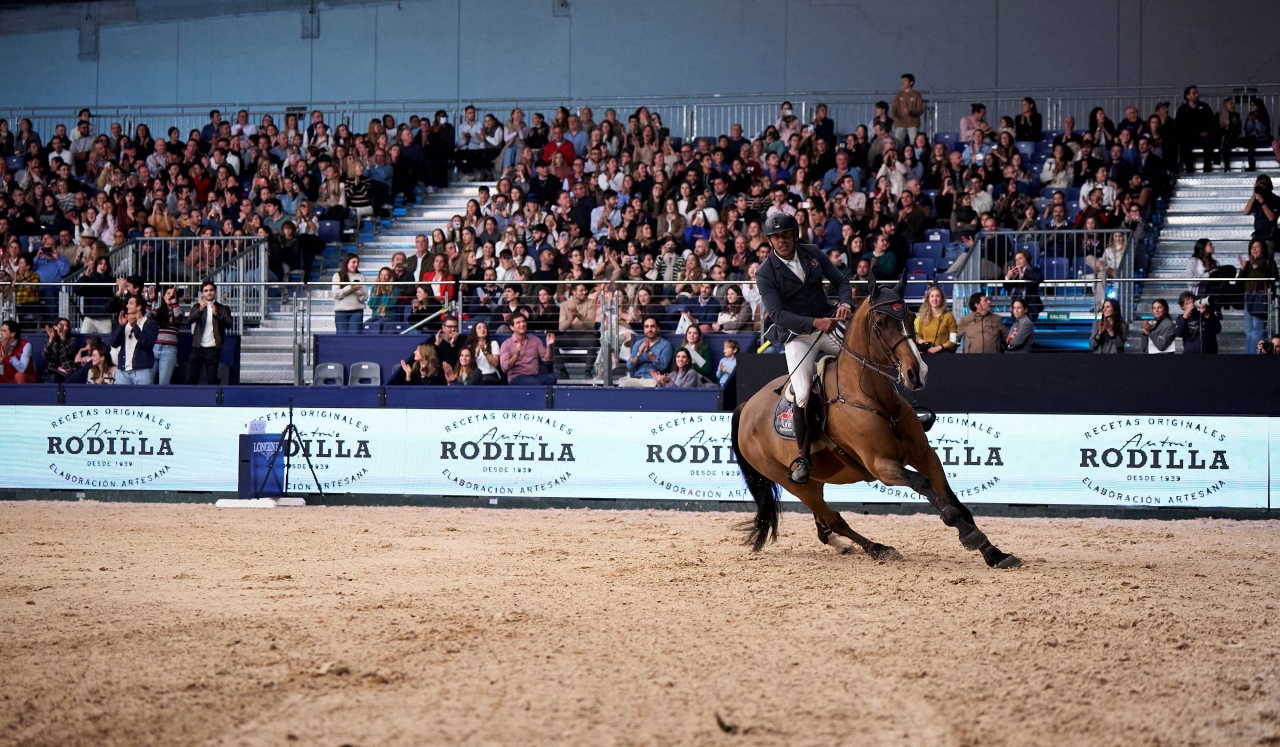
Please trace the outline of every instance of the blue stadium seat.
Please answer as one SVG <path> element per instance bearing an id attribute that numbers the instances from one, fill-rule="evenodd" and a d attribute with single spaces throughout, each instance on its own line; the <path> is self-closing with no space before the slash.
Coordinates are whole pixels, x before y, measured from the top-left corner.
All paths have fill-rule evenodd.
<path id="1" fill-rule="evenodd" d="M 944 247 L 950 243 L 950 233 L 949 229 L 931 229 L 925 232 L 926 241 L 941 243 Z"/>
<path id="2" fill-rule="evenodd" d="M 11 156 L 6 158 L 6 165 L 11 175 L 17 171 L 22 169 L 26 166 L 22 156 Z"/>
<path id="3" fill-rule="evenodd" d="M 1074 187 L 1062 188 L 1065 198 L 1068 204 L 1078 204 L 1080 197 L 1080 188 Z"/>
<path id="4" fill-rule="evenodd" d="M 1037 144 L 1033 142 L 1023 141 L 1016 142 L 1016 146 L 1025 159 L 1030 159 L 1036 152 L 1037 148 Z"/>
<path id="5" fill-rule="evenodd" d="M 1038 242 L 1016 242 L 1013 249 L 1015 253 L 1023 250 L 1028 251 L 1031 255 L 1031 265 L 1038 265 L 1040 256 L 1040 246 Z"/>
<path id="6" fill-rule="evenodd" d="M 362 323 L 362 331 L 365 333 L 379 334 L 382 330 L 382 323 L 379 321 L 366 321 Z"/>
<path id="7" fill-rule="evenodd" d="M 915 258 L 925 258 L 932 261 L 941 259 L 944 251 L 944 245 L 940 242 L 925 241 L 913 244 L 911 248 L 911 256 Z"/>
<path id="8" fill-rule="evenodd" d="M 928 285 L 922 282 L 909 282 L 905 291 L 904 300 L 911 302 L 917 302 L 922 301 L 925 295 Z M 929 279 L 924 273 L 908 271 L 907 276 L 908 281 L 920 281 Z"/>
<path id="9" fill-rule="evenodd" d="M 947 146 L 948 151 L 955 150 L 959 144 L 960 136 L 960 132 L 940 132 L 935 134 L 934 143 L 943 143 Z"/>
<path id="10" fill-rule="evenodd" d="M 921 194 L 928 197 L 931 204 L 936 206 L 936 202 L 939 194 L 940 194 L 940 190 L 922 190 Z"/>
<path id="11" fill-rule="evenodd" d="M 1052 140 L 1042 140 L 1037 145 L 1037 153 L 1046 157 L 1052 156 L 1053 144 Z"/>
<path id="12" fill-rule="evenodd" d="M 907 260 L 907 270 L 910 275 L 922 274 L 926 279 L 932 279 L 935 272 L 935 261 L 931 258 L 911 258 Z"/>
<path id="13" fill-rule="evenodd" d="M 1048 257 L 1044 268 L 1045 280 L 1063 280 L 1072 279 L 1068 266 L 1068 260 L 1064 257 Z"/>
<path id="14" fill-rule="evenodd" d="M 337 221 L 323 220 L 319 222 L 317 234 L 321 240 L 328 244 L 336 244 L 340 242 L 341 238 L 341 223 Z"/>
<path id="15" fill-rule="evenodd" d="M 935 275 L 935 281 L 949 300 L 954 296 L 954 281 L 956 277 L 956 273 L 950 272 L 940 272 Z"/>
<path id="16" fill-rule="evenodd" d="M 1041 141 L 1050 142 L 1050 143 L 1062 134 L 1062 130 L 1044 130 L 1041 134 Z"/>

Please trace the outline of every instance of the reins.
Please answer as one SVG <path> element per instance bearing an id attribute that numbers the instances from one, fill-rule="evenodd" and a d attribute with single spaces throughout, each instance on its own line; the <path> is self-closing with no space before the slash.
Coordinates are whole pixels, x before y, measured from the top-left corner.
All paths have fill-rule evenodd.
<path id="1" fill-rule="evenodd" d="M 869 369 L 889 380 L 892 392 L 896 395 L 897 387 L 902 381 L 901 364 L 896 354 L 896 348 L 909 338 L 905 335 L 894 345 L 889 345 L 884 338 L 881 325 L 875 321 L 875 314 L 887 314 L 879 308 L 896 302 L 891 300 L 873 304 L 869 307 L 867 316 L 868 338 L 873 333 L 887 356 L 894 365 L 890 366 L 876 363 L 850 347 L 847 333 L 848 323 L 845 324 L 845 333 L 836 336 L 841 352 L 847 354 L 861 365 L 857 381 L 859 393 L 874 402 L 878 402 L 875 396 L 866 390 L 862 378 L 863 371 Z M 843 404 L 876 414 L 886 420 L 896 435 L 901 412 L 901 401 L 895 395 L 893 416 L 877 408 L 844 398 L 839 386 L 839 365 L 836 366 L 835 398 L 824 398 L 825 405 Z"/>

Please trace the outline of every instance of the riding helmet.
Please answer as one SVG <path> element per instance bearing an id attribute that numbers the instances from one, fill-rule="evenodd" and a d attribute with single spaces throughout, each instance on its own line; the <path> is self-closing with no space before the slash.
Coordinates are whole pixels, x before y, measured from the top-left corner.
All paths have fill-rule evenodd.
<path id="1" fill-rule="evenodd" d="M 764 236 L 770 236 L 776 234 L 781 234 L 790 231 L 798 232 L 798 224 L 794 217 L 790 214 L 782 211 L 778 211 L 767 217 L 764 227 Z"/>

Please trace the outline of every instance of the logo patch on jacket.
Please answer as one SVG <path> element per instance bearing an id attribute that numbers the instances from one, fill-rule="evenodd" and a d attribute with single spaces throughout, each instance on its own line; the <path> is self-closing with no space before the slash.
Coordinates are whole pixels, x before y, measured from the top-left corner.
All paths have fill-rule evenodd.
<path id="1" fill-rule="evenodd" d="M 811 266 L 815 267 L 819 265 L 818 259 L 814 258 L 812 259 L 811 260 Z"/>

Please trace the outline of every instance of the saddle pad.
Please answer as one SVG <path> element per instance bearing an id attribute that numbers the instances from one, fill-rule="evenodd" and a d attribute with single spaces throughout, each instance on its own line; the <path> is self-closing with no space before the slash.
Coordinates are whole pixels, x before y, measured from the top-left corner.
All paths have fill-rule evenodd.
<path id="1" fill-rule="evenodd" d="M 795 441 L 795 435 L 792 403 L 785 397 L 780 397 L 776 406 L 773 422 L 776 433 L 781 437 L 788 440 Z"/>

